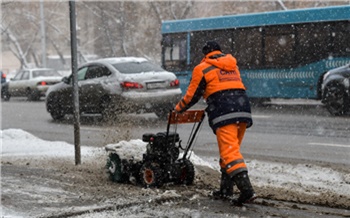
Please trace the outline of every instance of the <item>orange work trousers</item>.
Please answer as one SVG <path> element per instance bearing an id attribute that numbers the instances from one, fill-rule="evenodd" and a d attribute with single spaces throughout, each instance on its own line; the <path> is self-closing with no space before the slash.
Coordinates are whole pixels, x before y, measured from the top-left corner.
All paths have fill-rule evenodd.
<path id="1" fill-rule="evenodd" d="M 233 123 L 235 124 L 230 124 L 217 128 L 216 133 L 218 144 L 220 155 L 220 165 L 222 170 L 232 177 L 233 176 L 243 171 L 247 171 L 247 167 L 244 161 L 244 159 L 240 151 L 240 146 L 242 142 L 246 129 L 246 123 Z"/>

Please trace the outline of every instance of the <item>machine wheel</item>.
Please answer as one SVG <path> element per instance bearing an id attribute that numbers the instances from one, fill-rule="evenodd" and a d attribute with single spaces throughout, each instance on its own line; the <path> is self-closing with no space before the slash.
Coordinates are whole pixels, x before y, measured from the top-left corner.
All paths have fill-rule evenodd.
<path id="1" fill-rule="evenodd" d="M 337 83 L 333 83 L 333 84 L 328 85 L 325 89 L 324 99 L 325 105 L 327 109 L 331 114 L 335 116 L 344 115 L 348 110 L 345 90 L 343 86 L 341 84 Z"/>
<path id="2" fill-rule="evenodd" d="M 147 188 L 152 187 L 161 187 L 163 184 L 164 180 L 163 175 L 163 171 L 159 166 L 159 164 L 152 162 L 147 162 L 143 164 L 140 170 L 140 177 L 142 185 Z"/>
<path id="3" fill-rule="evenodd" d="M 180 152 L 178 147 L 171 147 L 169 150 L 169 154 L 173 161 L 177 160 L 179 156 Z"/>
<path id="4" fill-rule="evenodd" d="M 195 173 L 194 166 L 190 160 L 186 159 L 184 159 L 183 162 L 180 163 L 180 172 L 179 177 L 177 180 L 177 184 L 182 184 L 189 185 L 193 184 L 194 179 L 195 175 Z"/>
<path id="5" fill-rule="evenodd" d="M 111 153 L 108 158 L 107 160 L 106 167 L 107 171 L 109 174 L 109 179 L 114 182 L 126 182 L 127 180 L 126 176 L 123 174 L 122 169 L 122 165 L 120 157 L 116 154 L 115 153 Z"/>
<path id="6" fill-rule="evenodd" d="M 47 106 L 48 110 L 48 111 L 51 115 L 51 117 L 55 120 L 62 120 L 64 118 L 65 114 L 64 110 L 61 105 L 60 105 L 57 97 L 53 96 L 48 96 Z"/>

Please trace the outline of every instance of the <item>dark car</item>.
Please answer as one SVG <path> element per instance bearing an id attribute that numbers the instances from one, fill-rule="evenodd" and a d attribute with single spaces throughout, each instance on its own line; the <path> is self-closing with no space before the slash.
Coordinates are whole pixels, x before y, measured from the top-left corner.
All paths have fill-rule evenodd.
<path id="1" fill-rule="evenodd" d="M 6 81 L 6 74 L 1 71 L 0 70 L 1 74 L 1 84 L 5 83 Z"/>
<path id="2" fill-rule="evenodd" d="M 110 58 L 102 59 L 87 63 L 79 67 L 77 74 L 78 81 L 80 113 L 87 114 L 101 114 L 104 120 L 108 120 L 113 119 L 119 112 L 154 112 L 159 118 L 166 118 L 169 111 L 180 99 L 182 94 L 179 85 L 179 81 L 174 73 L 166 71 L 159 66 L 150 62 L 146 58 L 128 57 L 122 58 Z M 47 110 L 55 120 L 62 119 L 67 114 L 73 114 L 73 89 L 72 82 L 73 78 L 71 74 L 69 77 L 65 77 L 62 82 L 49 88 L 46 94 L 46 106 Z"/>
<path id="3" fill-rule="evenodd" d="M 323 78 L 322 91 L 322 103 L 324 103 L 329 112 L 333 115 L 342 115 L 346 114 L 350 112 L 350 64 L 331 70 L 326 73 Z"/>
<path id="4" fill-rule="evenodd" d="M 1 73 L 1 97 L 3 100 L 6 96 L 6 91 L 4 87 L 6 83 L 6 74 L 4 72 L 0 71 Z"/>

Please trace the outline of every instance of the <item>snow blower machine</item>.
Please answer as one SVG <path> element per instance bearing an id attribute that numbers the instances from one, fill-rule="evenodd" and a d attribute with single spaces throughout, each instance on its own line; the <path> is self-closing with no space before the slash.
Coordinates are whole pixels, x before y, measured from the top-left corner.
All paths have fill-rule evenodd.
<path id="1" fill-rule="evenodd" d="M 180 114 L 170 110 L 166 132 L 148 133 L 143 134 L 142 139 L 144 146 L 143 152 L 137 158 L 135 154 L 131 154 L 135 149 L 139 151 L 136 147 L 141 145 L 132 145 L 128 148 L 121 146 L 106 146 L 106 150 L 109 154 L 107 159 L 106 168 L 110 178 L 113 182 L 138 184 L 147 187 L 161 187 L 164 183 L 169 183 L 190 185 L 194 182 L 195 173 L 194 166 L 189 159 L 192 151 L 192 145 L 205 116 L 204 110 L 190 110 Z M 177 124 L 185 124 L 187 123 L 194 123 L 186 146 L 182 147 L 180 138 L 177 132 Z M 174 131 L 170 131 L 170 126 L 174 124 Z M 128 153 L 129 157 L 123 157 L 124 153 Z"/>

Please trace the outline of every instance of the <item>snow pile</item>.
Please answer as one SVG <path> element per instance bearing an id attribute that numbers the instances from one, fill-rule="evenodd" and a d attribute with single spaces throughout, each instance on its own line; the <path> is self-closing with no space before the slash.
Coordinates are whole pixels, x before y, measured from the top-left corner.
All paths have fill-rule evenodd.
<path id="1" fill-rule="evenodd" d="M 258 186 L 272 186 L 285 189 L 292 189 L 300 191 L 306 191 L 310 194 L 319 195 L 322 190 L 326 190 L 346 196 L 350 196 L 350 174 L 345 174 L 334 170 L 330 168 L 327 168 L 314 165 L 304 164 L 299 164 L 295 165 L 269 162 L 265 162 L 254 160 L 249 162 L 250 174 L 255 177 L 254 182 L 256 182 Z"/>
<path id="2" fill-rule="evenodd" d="M 58 141 L 56 142 L 46 141 L 38 138 L 29 133 L 24 131 L 20 129 L 9 129 L 5 130 L 1 130 L 0 134 L 0 138 L 2 142 L 2 157 L 13 156 L 36 156 L 65 157 L 69 157 L 74 155 L 74 146 L 65 142 Z M 91 147 L 83 147 L 81 155 L 90 155 L 97 149 Z"/>
<path id="3" fill-rule="evenodd" d="M 139 139 L 135 140 L 125 141 L 123 140 L 116 144 L 109 144 L 105 146 L 106 151 L 114 152 L 118 154 L 121 159 L 127 159 L 127 160 L 131 159 L 138 160 L 136 161 L 142 160 L 142 156 L 146 151 L 146 145 L 148 144 Z"/>

